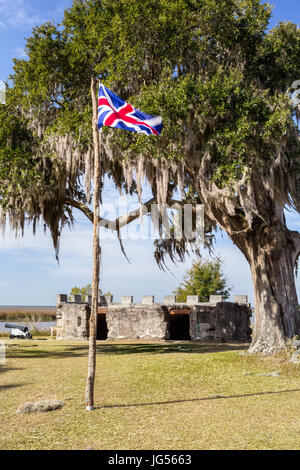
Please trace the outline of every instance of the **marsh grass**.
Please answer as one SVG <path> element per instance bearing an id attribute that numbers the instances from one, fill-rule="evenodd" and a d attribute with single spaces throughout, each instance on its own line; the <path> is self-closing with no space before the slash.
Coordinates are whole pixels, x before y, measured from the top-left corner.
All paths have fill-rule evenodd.
<path id="1" fill-rule="evenodd" d="M 203 344 L 172 342 L 118 342 L 99 342 L 97 346 L 96 411 L 85 412 L 84 394 L 87 370 L 87 343 L 82 343 L 35 340 L 31 342 L 7 341 L 7 364 L 0 367 L 0 449 L 152 449 L 298 449 L 300 440 L 300 413 L 298 404 L 300 396 L 300 368 L 289 363 L 284 355 L 272 358 L 253 357 L 243 354 L 247 346 L 238 344 Z M 23 404 L 29 402 L 33 403 L 53 399 L 63 401 L 66 405 L 61 409 L 50 413 L 18 415 L 15 411 Z"/>
<path id="2" fill-rule="evenodd" d="M 32 307 L 34 308 L 26 307 L 0 307 L 0 321 L 3 322 L 48 322 L 55 321 L 56 317 L 56 313 L 55 308 L 48 308 L 40 307 L 42 308 Z"/>
<path id="3" fill-rule="evenodd" d="M 7 330 L 7 333 L 5 330 L 4 332 L 0 332 L 0 338 L 9 338 L 10 334 Z"/>
<path id="4" fill-rule="evenodd" d="M 31 327 L 33 328 L 30 328 L 30 331 L 33 337 L 33 338 L 38 337 L 50 337 L 51 335 L 51 331 L 46 329 L 40 329 L 35 327 Z"/>

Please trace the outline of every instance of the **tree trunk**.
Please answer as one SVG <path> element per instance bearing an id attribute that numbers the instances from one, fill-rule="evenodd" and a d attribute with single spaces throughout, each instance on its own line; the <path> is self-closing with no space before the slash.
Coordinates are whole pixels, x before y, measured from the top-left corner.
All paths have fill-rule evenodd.
<path id="1" fill-rule="evenodd" d="M 88 371 L 88 375 L 86 387 L 86 408 L 88 412 L 94 409 L 94 390 L 96 366 L 96 347 L 97 329 L 98 307 L 99 278 L 100 270 L 100 244 L 99 229 L 100 207 L 100 193 L 101 183 L 100 179 L 101 175 L 100 149 L 99 136 L 97 124 L 98 104 L 97 96 L 98 88 L 98 82 L 93 76 L 91 83 L 91 88 L 93 107 L 93 128 L 94 150 L 94 188 L 93 197 L 94 211 L 93 244 L 93 270 L 92 293 L 92 301 L 89 332 L 89 350 Z"/>
<path id="2" fill-rule="evenodd" d="M 296 232 L 292 232 L 287 229 L 285 223 L 275 221 L 272 226 L 263 225 L 248 233 L 243 240 L 242 234 L 232 238 L 244 253 L 250 264 L 255 294 L 255 324 L 253 338 L 249 353 L 255 353 L 272 354 L 286 348 L 286 340 L 300 333 L 300 321 L 298 303 L 295 282 L 295 267 L 296 255 L 295 237 Z"/>

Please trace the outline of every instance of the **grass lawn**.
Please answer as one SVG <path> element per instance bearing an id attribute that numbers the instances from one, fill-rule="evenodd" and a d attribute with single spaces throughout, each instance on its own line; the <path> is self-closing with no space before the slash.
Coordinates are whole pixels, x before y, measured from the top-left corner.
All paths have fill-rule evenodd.
<path id="1" fill-rule="evenodd" d="M 283 358 L 255 358 L 240 354 L 247 346 L 236 344 L 204 344 L 165 342 L 98 342 L 96 397 L 97 410 L 89 413 L 85 411 L 84 396 L 87 368 L 87 344 L 41 340 L 25 342 L 7 340 L 7 363 L 0 367 L 0 449 L 107 449 L 111 450 L 132 449 L 181 449 L 300 449 L 300 368 L 290 364 Z M 60 410 L 48 413 L 20 415 L 15 410 L 25 402 L 56 398 L 65 402 L 65 407 Z M 279 372 L 279 376 L 267 376 L 273 372 Z"/>

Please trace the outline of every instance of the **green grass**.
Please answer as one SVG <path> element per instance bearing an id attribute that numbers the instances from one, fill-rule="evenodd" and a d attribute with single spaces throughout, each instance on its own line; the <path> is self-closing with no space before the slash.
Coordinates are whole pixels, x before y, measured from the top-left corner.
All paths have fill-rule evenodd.
<path id="1" fill-rule="evenodd" d="M 87 344 L 60 342 L 41 339 L 31 342 L 7 341 L 7 364 L 0 367 L 0 449 L 107 449 L 111 450 L 136 449 L 299 449 L 300 445 L 300 368 L 288 363 L 284 357 L 269 359 L 240 355 L 247 346 L 235 344 L 207 344 L 151 342 L 98 342 L 96 396 L 97 409 L 93 412 L 85 412 L 84 394 L 87 368 Z M 49 413 L 22 415 L 16 414 L 16 408 L 27 402 L 55 398 L 66 403 L 63 409 Z M 277 378 L 263 375 L 276 371 L 281 372 Z"/>

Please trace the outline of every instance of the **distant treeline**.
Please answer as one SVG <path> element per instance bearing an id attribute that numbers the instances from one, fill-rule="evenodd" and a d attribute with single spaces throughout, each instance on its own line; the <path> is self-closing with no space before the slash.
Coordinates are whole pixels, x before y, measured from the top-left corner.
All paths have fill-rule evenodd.
<path id="1" fill-rule="evenodd" d="M 56 320 L 56 307 L 0 307 L 0 321 L 30 322 L 50 322 Z"/>

